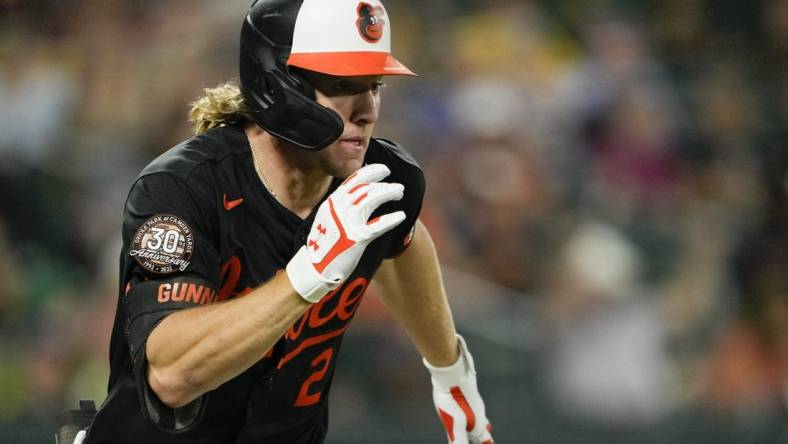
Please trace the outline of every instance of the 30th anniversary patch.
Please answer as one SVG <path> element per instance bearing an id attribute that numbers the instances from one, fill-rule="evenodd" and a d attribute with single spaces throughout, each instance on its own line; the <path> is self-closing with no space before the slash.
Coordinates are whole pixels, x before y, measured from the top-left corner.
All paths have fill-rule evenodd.
<path id="1" fill-rule="evenodd" d="M 178 216 L 167 214 L 162 214 L 151 217 L 144 222 L 137 231 L 132 241 L 132 246 L 129 253 L 140 266 L 151 272 L 162 274 L 170 273 L 176 271 L 184 271 L 190 264 L 189 260 L 194 250 L 194 242 L 192 230 L 186 222 Z"/>

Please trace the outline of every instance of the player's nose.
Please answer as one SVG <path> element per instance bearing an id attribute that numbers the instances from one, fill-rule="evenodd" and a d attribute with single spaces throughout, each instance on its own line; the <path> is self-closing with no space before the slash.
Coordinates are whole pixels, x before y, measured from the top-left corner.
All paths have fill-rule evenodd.
<path id="1" fill-rule="evenodd" d="M 354 95 L 353 98 L 351 118 L 351 122 L 358 125 L 373 124 L 378 120 L 379 108 L 378 104 L 379 96 L 370 90 L 364 92 Z"/>

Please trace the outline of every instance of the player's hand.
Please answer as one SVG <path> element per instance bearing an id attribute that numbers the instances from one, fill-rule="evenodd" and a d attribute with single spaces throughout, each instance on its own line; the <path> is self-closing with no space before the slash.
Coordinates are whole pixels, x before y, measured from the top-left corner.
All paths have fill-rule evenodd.
<path id="1" fill-rule="evenodd" d="M 450 444 L 493 444 L 492 427 L 485 414 L 485 406 L 477 388 L 476 373 L 474 363 L 463 338 L 457 334 L 460 351 L 460 357 L 456 363 L 448 367 L 434 367 L 424 360 L 424 364 L 430 372 L 433 388 L 433 399 L 439 416 L 446 430 Z"/>
<path id="2" fill-rule="evenodd" d="M 392 212 L 369 221 L 370 214 L 382 204 L 389 201 L 402 199 L 405 188 L 402 184 L 379 182 L 391 173 L 389 168 L 382 164 L 372 164 L 363 167 L 349 177 L 322 203 L 317 212 L 305 245 L 301 247 L 288 264 L 286 270 L 294 289 L 305 299 L 311 302 L 318 302 L 326 293 L 335 288 L 352 273 L 368 244 L 404 220 L 406 216 L 403 211 Z"/>

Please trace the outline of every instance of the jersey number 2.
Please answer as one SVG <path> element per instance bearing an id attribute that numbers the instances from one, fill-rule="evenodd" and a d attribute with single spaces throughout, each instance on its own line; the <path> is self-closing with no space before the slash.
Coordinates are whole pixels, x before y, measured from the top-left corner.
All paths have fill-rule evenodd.
<path id="1" fill-rule="evenodd" d="M 320 366 L 320 368 L 309 376 L 302 385 L 299 392 L 298 397 L 295 403 L 295 407 L 302 407 L 315 404 L 321 399 L 322 390 L 315 393 L 309 393 L 310 385 L 323 379 L 327 371 L 333 355 L 333 348 L 329 348 L 316 357 L 311 364 L 312 368 Z"/>

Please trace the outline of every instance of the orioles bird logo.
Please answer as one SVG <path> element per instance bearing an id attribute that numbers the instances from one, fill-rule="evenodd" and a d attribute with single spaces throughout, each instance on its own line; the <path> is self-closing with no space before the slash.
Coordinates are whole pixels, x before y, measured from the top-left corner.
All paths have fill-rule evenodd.
<path id="1" fill-rule="evenodd" d="M 359 33 L 364 40 L 370 43 L 375 43 L 379 41 L 383 34 L 383 29 L 385 24 L 383 7 L 379 6 L 373 6 L 363 2 L 358 5 L 357 12 L 358 18 L 356 22 Z"/>

